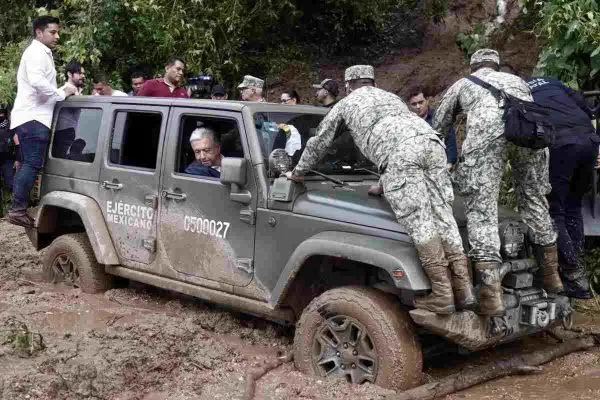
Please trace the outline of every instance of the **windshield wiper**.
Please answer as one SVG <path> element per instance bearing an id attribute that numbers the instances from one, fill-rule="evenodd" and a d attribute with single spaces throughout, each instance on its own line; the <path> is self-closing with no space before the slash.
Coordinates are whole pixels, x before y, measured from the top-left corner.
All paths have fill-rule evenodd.
<path id="1" fill-rule="evenodd" d="M 355 168 L 357 169 L 353 169 L 353 171 L 363 171 L 368 172 L 368 173 L 378 177 L 379 179 L 381 176 L 380 174 L 373 171 L 369 169 L 365 168 Z"/>
<path id="2" fill-rule="evenodd" d="M 330 181 L 339 185 L 347 185 L 346 183 L 342 181 L 327 175 L 312 169 L 308 171 L 312 173 L 313 173 L 325 179 L 326 180 Z"/>

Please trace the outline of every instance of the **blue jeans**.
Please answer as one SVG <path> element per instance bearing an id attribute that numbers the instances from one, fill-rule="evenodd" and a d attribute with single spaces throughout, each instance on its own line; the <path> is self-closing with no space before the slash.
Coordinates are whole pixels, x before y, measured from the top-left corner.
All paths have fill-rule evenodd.
<path id="1" fill-rule="evenodd" d="M 18 136 L 23 159 L 22 165 L 15 174 L 13 186 L 12 211 L 23 210 L 28 207 L 29 194 L 31 190 L 37 174 L 43 167 L 45 162 L 49 140 L 50 131 L 48 127 L 37 121 L 30 121 L 17 127 L 16 130 Z"/>

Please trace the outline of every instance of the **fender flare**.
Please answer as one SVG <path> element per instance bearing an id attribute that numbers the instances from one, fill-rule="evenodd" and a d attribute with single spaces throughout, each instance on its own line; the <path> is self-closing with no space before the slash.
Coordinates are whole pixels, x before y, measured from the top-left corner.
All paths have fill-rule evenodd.
<path id="1" fill-rule="evenodd" d="M 89 197 L 80 194 L 61 191 L 53 191 L 43 196 L 39 205 L 36 217 L 36 227 L 40 233 L 45 233 L 43 229 L 44 225 L 49 214 L 48 211 L 49 207 L 56 207 L 70 210 L 78 214 L 84 225 L 87 235 L 92 247 L 98 263 L 105 265 L 116 265 L 120 264 L 119 260 L 104 219 L 101 209 L 95 200 Z"/>
<path id="2" fill-rule="evenodd" d="M 318 255 L 338 257 L 375 266 L 387 272 L 397 288 L 412 291 L 423 291 L 431 288 L 429 281 L 425 274 L 421 265 L 415 248 L 412 242 L 406 242 L 369 236 L 355 233 L 327 231 L 316 234 L 302 242 L 291 255 L 271 294 L 270 302 L 272 306 L 280 305 L 289 287 L 307 259 L 312 256 Z M 392 271 L 401 268 L 405 274 L 400 278 L 394 278 Z"/>

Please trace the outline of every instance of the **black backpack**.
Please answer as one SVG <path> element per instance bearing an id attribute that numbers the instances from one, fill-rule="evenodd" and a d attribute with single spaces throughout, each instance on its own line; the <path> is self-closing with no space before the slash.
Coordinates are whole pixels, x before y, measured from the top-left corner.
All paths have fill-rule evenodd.
<path id="1" fill-rule="evenodd" d="M 554 127 L 549 123 L 551 110 L 548 109 L 534 102 L 526 101 L 507 93 L 472 75 L 465 77 L 472 82 L 490 91 L 495 98 L 499 100 L 501 106 L 504 110 L 503 119 L 505 124 L 504 135 L 507 140 L 518 146 L 534 149 L 540 149 L 550 146 L 554 143 L 555 133 Z"/>

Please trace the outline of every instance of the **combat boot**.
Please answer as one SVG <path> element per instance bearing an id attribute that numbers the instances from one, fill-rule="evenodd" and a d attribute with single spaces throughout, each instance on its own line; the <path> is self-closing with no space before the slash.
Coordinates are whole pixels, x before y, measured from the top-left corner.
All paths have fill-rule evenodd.
<path id="1" fill-rule="evenodd" d="M 484 315 L 493 316 L 503 316 L 505 312 L 505 309 L 503 301 L 503 292 L 501 284 L 501 266 L 499 262 L 479 262 L 475 263 L 475 269 L 477 273 L 478 281 L 480 285 L 479 290 L 479 312 Z"/>
<path id="2" fill-rule="evenodd" d="M 451 283 L 451 278 L 447 260 L 445 259 L 443 247 L 439 237 L 436 237 L 429 242 L 423 245 L 416 245 L 418 254 L 425 272 L 429 279 L 431 284 L 432 293 L 426 296 L 420 296 L 415 298 L 415 307 L 428 310 L 438 314 L 450 314 L 455 312 L 454 298 Z"/>
<path id="3" fill-rule="evenodd" d="M 568 298 L 589 299 L 593 298 L 588 280 L 586 276 L 585 269 L 581 261 L 578 258 L 576 264 L 561 264 L 560 273 L 564 287 L 564 293 Z"/>
<path id="4" fill-rule="evenodd" d="M 546 246 L 534 245 L 534 252 L 539 268 L 536 278 L 538 282 L 540 281 L 546 291 L 553 294 L 558 294 L 563 292 L 564 288 L 558 271 L 559 267 L 557 248 L 555 244 L 554 245 Z"/>
<path id="5" fill-rule="evenodd" d="M 451 282 L 454 295 L 455 304 L 458 309 L 471 309 L 475 308 L 477 301 L 475 296 L 471 278 L 468 269 L 468 261 L 464 252 L 458 252 L 450 250 L 444 247 L 446 256 L 449 262 L 449 267 L 451 274 Z"/>

